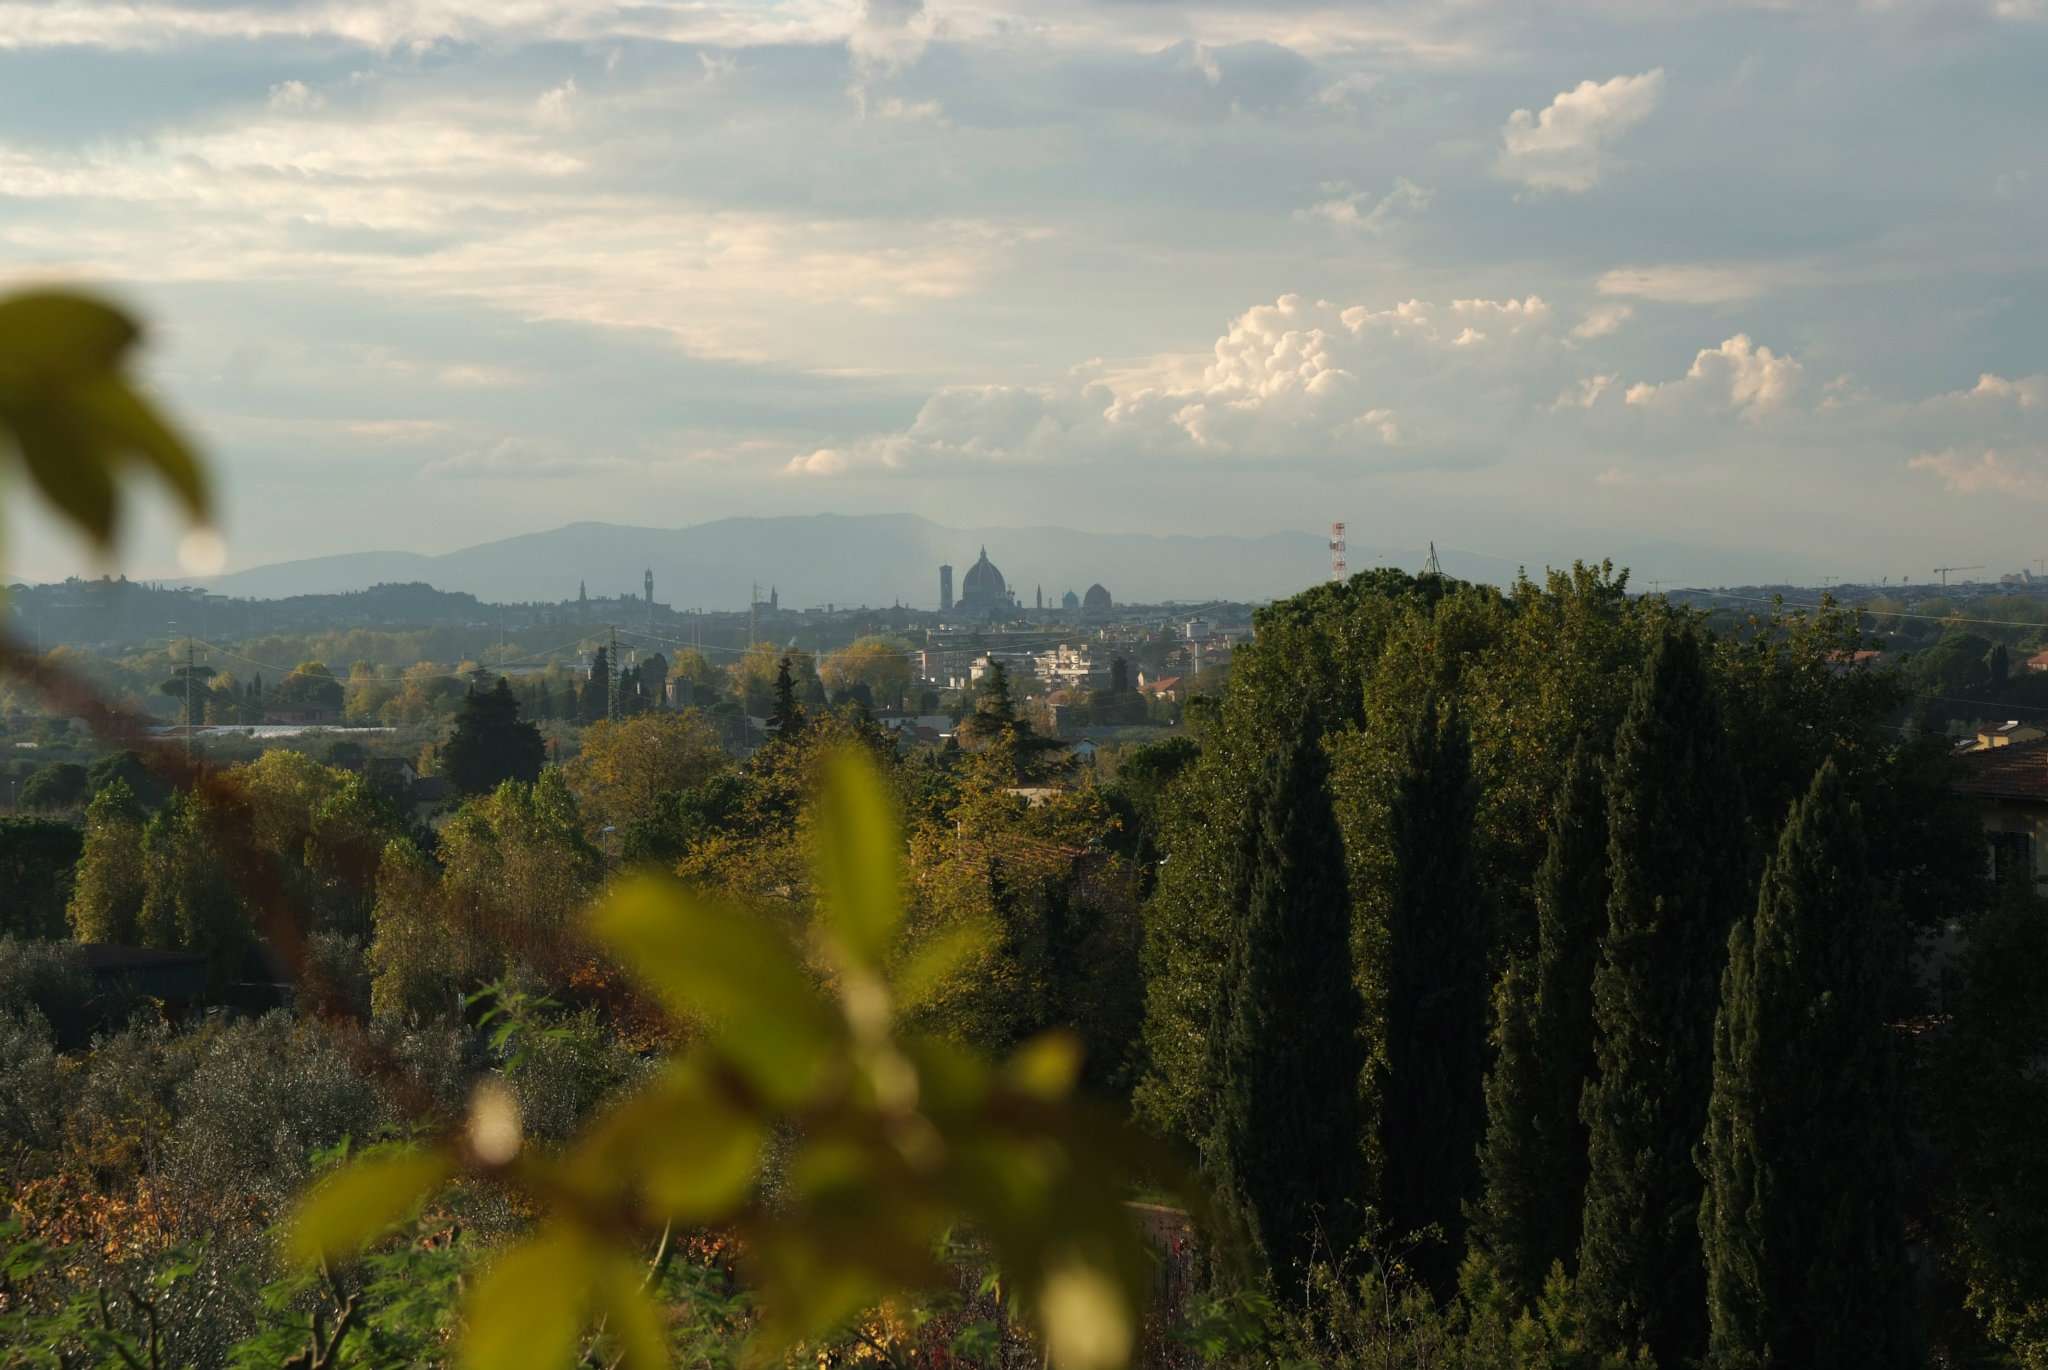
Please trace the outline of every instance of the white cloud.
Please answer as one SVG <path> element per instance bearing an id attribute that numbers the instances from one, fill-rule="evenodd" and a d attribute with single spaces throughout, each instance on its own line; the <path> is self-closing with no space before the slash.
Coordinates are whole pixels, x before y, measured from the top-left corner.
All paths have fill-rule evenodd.
<path id="1" fill-rule="evenodd" d="M 1414 463 L 1428 452 L 1390 401 L 1400 395 L 1404 413 L 1420 388 L 1444 388 L 1457 406 L 1470 409 L 1475 389 L 1498 403 L 1497 382 L 1537 356 L 1526 344 L 1549 335 L 1551 308 L 1541 297 L 1456 299 L 1444 307 L 1413 299 L 1378 310 L 1289 295 L 1242 312 L 1204 357 L 1169 353 L 1135 365 L 1083 364 L 1052 385 L 955 385 L 932 395 L 906 430 L 835 447 L 821 464 L 814 454 L 790 459 L 789 472 L 840 475 L 872 466 L 937 471 L 969 465 L 1128 459 L 1222 459 L 1266 463 L 1300 459 Z M 1437 409 L 1430 427 L 1462 426 L 1465 414 Z"/>
<path id="2" fill-rule="evenodd" d="M 1700 350 L 1684 378 L 1656 384 L 1644 382 L 1630 386 L 1624 396 L 1626 404 L 1652 409 L 1676 409 L 1696 404 L 1733 410 L 1753 421 L 1784 408 L 1799 385 L 1802 367 L 1793 357 L 1774 354 L 1768 346 L 1756 346 L 1746 334 L 1736 334 L 1715 348 Z"/>
<path id="3" fill-rule="evenodd" d="M 1580 340 L 1593 340 L 1614 334 L 1633 317 L 1634 309 L 1628 305 L 1597 307 L 1589 310 L 1581 322 L 1571 330 L 1571 337 Z"/>
<path id="4" fill-rule="evenodd" d="M 1615 373 L 1605 373 L 1583 378 L 1561 393 L 1551 407 L 1555 411 L 1570 409 L 1591 409 L 1619 378 Z"/>
<path id="5" fill-rule="evenodd" d="M 1661 66 L 1639 75 L 1615 77 L 1605 82 L 1583 81 L 1576 88 L 1561 93 L 1538 114 L 1527 109 L 1514 110 L 1503 129 L 1499 168 L 1503 175 L 1536 189 L 1584 192 L 1597 184 L 1606 167 L 1607 150 L 1622 135 L 1648 118 L 1660 100 L 1664 78 Z"/>
<path id="6" fill-rule="evenodd" d="M 1325 182 L 1321 188 L 1329 197 L 1295 213 L 1297 219 L 1321 218 L 1341 228 L 1373 233 L 1383 232 L 1398 218 L 1410 217 L 1429 209 L 1435 192 L 1404 177 L 1397 177 L 1390 191 L 1376 199 L 1368 192 L 1352 189 L 1346 181 Z"/>
<path id="7" fill-rule="evenodd" d="M 845 455 L 837 450 L 821 448 L 808 454 L 791 458 L 783 470 L 789 475 L 836 476 L 845 473 L 849 464 Z"/>
<path id="8" fill-rule="evenodd" d="M 1751 299 L 1777 288 L 1815 283 L 1814 273 L 1802 265 L 1782 263 L 1679 263 L 1673 264 L 1614 268 L 1602 274 L 1596 287 L 1601 294 L 1634 297 L 1658 302 L 1698 305 L 1726 304 Z"/>
<path id="9" fill-rule="evenodd" d="M 1952 448 L 1916 455 L 1907 462 L 1909 469 L 1934 475 L 1953 493 L 1968 495 L 1991 493 L 2036 497 L 2048 492 L 2037 461 L 2022 464 L 1994 449 L 1986 448 L 1974 456 Z"/>
<path id="10" fill-rule="evenodd" d="M 325 97 L 312 89 L 304 81 L 292 79 L 271 85 L 268 92 L 267 105 L 270 110 L 284 113 L 319 110 L 327 104 Z"/>
<path id="11" fill-rule="evenodd" d="M 1988 400 L 2011 400 L 2021 409 L 2033 409 L 2048 402 L 2048 373 L 2032 375 L 2013 380 L 1990 373 L 1980 375 L 1975 387 L 1968 393 L 1972 398 Z"/>
<path id="12" fill-rule="evenodd" d="M 644 464 L 613 456 L 594 456 L 572 450 L 557 442 L 522 437 L 507 437 L 427 462 L 418 473 L 422 479 L 471 479 L 546 480 L 631 473 L 644 470 Z"/>
<path id="13" fill-rule="evenodd" d="M 535 102 L 535 117 L 544 123 L 560 125 L 567 122 L 571 116 L 572 104 L 578 92 L 577 82 L 572 76 L 561 84 L 546 91 Z"/>

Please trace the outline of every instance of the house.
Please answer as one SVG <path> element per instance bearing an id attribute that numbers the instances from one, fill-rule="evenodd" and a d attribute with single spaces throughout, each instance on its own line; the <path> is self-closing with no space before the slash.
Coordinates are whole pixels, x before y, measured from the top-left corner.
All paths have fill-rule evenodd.
<path id="1" fill-rule="evenodd" d="M 2027 658 L 2023 664 L 2026 670 L 2033 672 L 2048 671 L 2048 650 L 2043 650 Z"/>
<path id="2" fill-rule="evenodd" d="M 1882 661 L 1883 653 L 1880 649 L 1861 649 L 1830 652 L 1827 658 L 1831 671 L 1838 675 L 1857 669 L 1873 669 Z"/>
<path id="3" fill-rule="evenodd" d="M 2048 738 L 2039 737 L 1971 750 L 1960 756 L 1962 773 L 1954 788 L 1977 802 L 1986 838 L 1986 854 L 1991 874 L 2001 879 L 2023 874 L 2039 884 L 2048 873 L 2048 864 L 2043 857 L 2043 841 L 2048 838 Z"/>
<path id="4" fill-rule="evenodd" d="M 1184 677 L 1180 675 L 1163 675 L 1148 679 L 1144 672 L 1140 672 L 1137 687 L 1140 693 L 1170 702 L 1178 702 Z"/>
<path id="5" fill-rule="evenodd" d="M 1977 751 L 2009 746 L 2014 744 L 2036 741 L 2048 736 L 2048 730 L 2038 725 L 2017 720 L 2010 720 L 1992 727 L 1980 728 L 1976 735 L 1975 745 L 1968 750 Z"/>

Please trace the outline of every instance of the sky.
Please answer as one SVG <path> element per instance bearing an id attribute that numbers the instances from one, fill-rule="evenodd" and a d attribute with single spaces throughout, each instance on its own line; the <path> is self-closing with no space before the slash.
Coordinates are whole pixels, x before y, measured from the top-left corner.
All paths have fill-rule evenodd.
<path id="1" fill-rule="evenodd" d="M 1280 0 L 646 0 L 622 5 L 551 0 L 0 0 L 0 285 L 85 281 L 133 307 L 151 327 L 142 373 L 204 445 L 221 476 L 227 568 L 372 547 L 436 552 L 581 519 L 670 527 L 736 514 L 909 511 L 959 525 L 1046 523 L 1113 532 L 1260 533 L 1349 522 L 1353 565 L 1429 540 L 1536 565 L 1610 556 L 1663 583 L 1929 576 L 1937 564 L 2043 569 L 2048 550 L 2048 0 L 1723 0 L 1446 0 L 1329 5 Z M 102 569 L 18 489 L 4 495 L 9 579 Z M 181 525 L 152 500 L 117 563 L 133 575 L 177 574 Z"/>

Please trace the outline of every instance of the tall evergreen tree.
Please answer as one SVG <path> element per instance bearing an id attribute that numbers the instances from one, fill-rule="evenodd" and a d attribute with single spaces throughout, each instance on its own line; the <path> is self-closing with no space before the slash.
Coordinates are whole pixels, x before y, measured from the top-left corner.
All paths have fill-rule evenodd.
<path id="1" fill-rule="evenodd" d="M 1718 1367 L 1784 1366 L 1906 1370 L 1920 1362 L 1911 1318 L 1912 1288 L 1902 1221 L 1906 1201 L 1901 1077 L 1890 1019 L 1899 1001 L 1905 957 L 1897 915 L 1872 889 L 1860 806 L 1848 800 L 1836 764 L 1829 760 L 1794 808 L 1765 872 L 1753 919 L 1740 919 L 1731 933 L 1713 1042 L 1713 1086 L 1699 1164 L 1707 1186 L 1698 1217 L 1707 1273 L 1710 1363 Z"/>
<path id="2" fill-rule="evenodd" d="M 607 648 L 600 647 L 593 653 L 590 672 L 578 701 L 578 715 L 583 723 L 596 722 L 608 718 L 612 668 Z"/>
<path id="3" fill-rule="evenodd" d="M 1593 1067 L 1592 983 L 1607 902 L 1607 826 L 1603 768 L 1583 740 L 1573 748 L 1553 812 L 1544 860 L 1534 882 L 1539 937 L 1532 959 L 1511 963 L 1495 992 L 1495 1061 L 1486 1085 L 1488 1124 L 1481 1160 L 1485 1199 L 1473 1210 L 1474 1244 L 1492 1258 L 1500 1278 L 1521 1301 L 1535 1300 L 1554 1261 L 1576 1262 L 1586 1178 L 1587 1137 L 1579 1106 Z"/>
<path id="4" fill-rule="evenodd" d="M 535 723 L 521 720 L 519 706 L 507 680 L 501 676 L 490 691 L 471 687 L 457 715 L 451 735 L 440 754 L 441 769 L 454 791 L 464 795 L 488 793 L 507 780 L 534 781 L 545 762 L 545 744 Z"/>
<path id="5" fill-rule="evenodd" d="M 1265 1270 L 1287 1289 L 1296 1270 L 1316 1255 L 1344 1255 L 1359 1235 L 1367 1179 L 1357 1090 L 1364 1063 L 1363 1004 L 1351 973 L 1349 896 L 1345 857 L 1328 787 L 1328 763 L 1314 721 L 1304 718 L 1285 752 L 1268 760 L 1253 799 L 1254 817 L 1234 873 L 1240 914 L 1230 933 L 1223 988 L 1211 1037 L 1219 1104 L 1209 1150 L 1226 1211 L 1233 1214 Z"/>
<path id="6" fill-rule="evenodd" d="M 1455 713 L 1440 717 L 1433 697 L 1409 732 L 1388 815 L 1389 856 L 1384 955 L 1384 1043 L 1379 1086 L 1382 1214 L 1396 1238 L 1435 1224 L 1445 1241 L 1422 1249 L 1416 1258 L 1423 1277 L 1440 1291 L 1447 1290 L 1463 1241 L 1463 1205 L 1477 1188 L 1477 1154 L 1485 1123 L 1483 1094 L 1487 985 L 1485 908 L 1475 882 L 1471 838 L 1476 795 L 1466 734 Z"/>
<path id="7" fill-rule="evenodd" d="M 803 709 L 798 702 L 791 657 L 785 655 L 780 659 L 774 689 L 774 706 L 770 721 L 778 737 L 793 738 L 802 731 L 805 721 Z"/>
<path id="8" fill-rule="evenodd" d="M 1713 1025 L 1729 930 L 1742 911 L 1748 887 L 1741 788 L 1697 635 L 1672 626 L 1655 643 L 1616 738 L 1608 785 L 1609 896 L 1607 922 L 1593 984 L 1597 1072 L 1583 1095 L 1582 1117 L 1588 1129 L 1588 1172 L 1578 1279 L 1585 1317 L 1597 1337 L 1611 1346 L 1647 1345 L 1661 1365 L 1681 1365 L 1705 1349 L 1705 1275 L 1696 1215 L 1703 1184 L 1691 1154 L 1704 1129 L 1711 1074 Z"/>

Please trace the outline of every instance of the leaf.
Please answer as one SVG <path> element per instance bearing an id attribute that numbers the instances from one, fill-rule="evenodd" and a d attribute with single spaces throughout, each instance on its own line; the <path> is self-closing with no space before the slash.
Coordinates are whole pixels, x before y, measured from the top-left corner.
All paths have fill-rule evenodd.
<path id="1" fill-rule="evenodd" d="M 1119 1370 L 1128 1363 L 1135 1340 L 1136 1324 L 1133 1310 L 1117 1280 L 1109 1272 L 1079 1261 L 1060 1266 L 1049 1273 L 1039 1297 L 1040 1316 L 1051 1363 L 1063 1370 Z"/>
<path id="2" fill-rule="evenodd" d="M 1053 1030 L 1030 1039 L 1017 1049 L 1005 1066 L 1004 1075 L 1006 1082 L 1023 1093 L 1045 1100 L 1057 1100 L 1071 1093 L 1079 1077 L 1083 1054 L 1081 1041 L 1072 1032 Z"/>
<path id="3" fill-rule="evenodd" d="M 122 312 L 83 295 L 60 291 L 31 291 L 0 299 L 0 384 L 28 386 L 76 379 L 111 368 L 140 335 L 138 327 Z"/>
<path id="4" fill-rule="evenodd" d="M 655 1216 L 685 1222 L 707 1221 L 730 1213 L 752 1189 L 767 1131 L 761 1121 L 741 1111 L 712 1085 L 697 1061 L 685 1061 L 660 1080 L 616 1107 L 571 1154 L 568 1170 L 577 1183 L 597 1192 L 608 1192 L 635 1182 Z"/>
<path id="5" fill-rule="evenodd" d="M 140 332 L 126 315 L 99 301 L 68 292 L 42 291 L 0 299 L 0 430 L 10 433 L 33 482 L 64 516 L 102 545 L 112 541 L 121 507 L 115 477 L 122 461 L 137 459 L 154 468 L 195 518 L 206 519 L 212 499 L 205 471 L 188 445 L 118 369 Z"/>
<path id="6" fill-rule="evenodd" d="M 860 966 L 877 967 L 889 948 L 902 917 L 899 846 L 901 841 L 895 818 L 871 761 L 850 746 L 832 757 L 826 769 L 824 790 L 817 808 L 816 881 L 827 919 L 841 948 Z"/>
<path id="7" fill-rule="evenodd" d="M 899 1010 L 908 1010 L 924 1005 L 958 973 L 989 953 L 996 943 L 996 930 L 990 922 L 977 919 L 937 934 L 919 945 L 895 978 L 894 991 Z"/>
<path id="8" fill-rule="evenodd" d="M 460 1363 L 468 1370 L 558 1370 L 572 1359 L 585 1322 L 593 1283 L 600 1277 L 599 1256 L 575 1234 L 555 1227 L 509 1250 L 482 1275 L 467 1300 Z"/>
<path id="9" fill-rule="evenodd" d="M 837 1024 L 780 935 L 761 920 L 702 900 L 671 881 L 645 876 L 624 880 L 593 914 L 593 930 L 683 1018 L 703 1017 L 719 1050 L 745 1071 L 753 1084 L 771 1099 L 788 1105 L 807 1097 L 818 1083 L 835 1039 Z"/>
<path id="10" fill-rule="evenodd" d="M 598 1303 L 607 1320 L 607 1329 L 616 1342 L 620 1363 L 628 1370 L 664 1370 L 670 1360 L 662 1315 L 644 1290 L 645 1279 L 639 1266 L 629 1260 L 617 1259 L 610 1262 L 597 1290 Z"/>
<path id="11" fill-rule="evenodd" d="M 399 1151 L 371 1153 L 324 1178 L 301 1204 L 288 1226 L 287 1253 L 293 1261 L 307 1266 L 356 1251 L 406 1215 L 449 1177 L 450 1161 L 439 1152 L 408 1149 Z"/>

